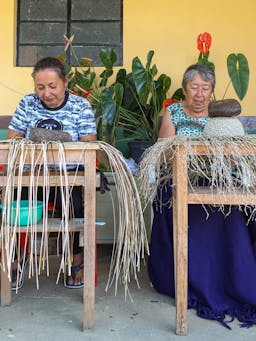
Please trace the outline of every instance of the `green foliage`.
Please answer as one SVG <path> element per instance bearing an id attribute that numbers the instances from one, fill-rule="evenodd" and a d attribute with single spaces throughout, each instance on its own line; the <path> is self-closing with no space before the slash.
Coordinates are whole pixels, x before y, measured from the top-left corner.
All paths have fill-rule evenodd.
<path id="1" fill-rule="evenodd" d="M 237 54 L 232 53 L 227 57 L 227 61 L 228 73 L 235 91 L 240 100 L 242 100 L 245 96 L 247 92 L 248 88 L 249 80 L 249 67 L 248 62 L 246 58 L 243 54 L 239 53 Z"/>
<path id="2" fill-rule="evenodd" d="M 113 72 L 113 67 L 116 62 L 118 58 L 116 53 L 114 49 L 112 48 L 110 49 L 101 49 L 99 54 L 101 62 L 102 62 L 105 68 L 105 69 L 100 75 L 101 81 L 99 85 L 101 87 L 107 86 L 108 78 L 112 76 Z"/>
<path id="3" fill-rule="evenodd" d="M 171 98 L 174 99 L 178 100 L 182 100 L 185 99 L 185 96 L 184 96 L 182 88 L 178 88 L 173 94 Z"/>
<path id="4" fill-rule="evenodd" d="M 196 63 L 201 64 L 202 64 L 207 66 L 214 71 L 215 71 L 215 66 L 213 62 L 211 62 L 208 60 L 210 52 L 208 50 L 204 55 L 201 51 L 198 58 L 198 62 Z"/>
<path id="5" fill-rule="evenodd" d="M 91 59 L 86 57 L 78 60 L 73 47 L 72 43 L 74 35 L 70 39 L 66 38 L 67 44 L 65 49 L 70 48 L 73 56 L 77 63 L 76 67 L 71 67 L 66 61 L 66 53 L 58 57 L 64 64 L 69 82 L 68 88 L 70 92 L 86 98 L 90 101 L 95 112 L 97 123 L 97 129 L 98 139 L 103 139 L 113 145 L 122 142 L 135 139 L 152 140 L 156 140 L 158 136 L 158 130 L 159 116 L 162 109 L 162 104 L 171 85 L 171 79 L 167 75 L 163 74 L 156 78 L 158 71 L 155 64 L 151 65 L 154 54 L 153 50 L 148 52 L 145 67 L 137 55 L 132 61 L 131 72 L 127 72 L 123 67 L 118 71 L 113 81 L 113 69 L 118 57 L 116 52 L 113 48 L 109 49 L 101 49 L 99 53 L 99 57 L 105 69 L 97 76 L 91 65 Z M 121 138 L 123 141 L 116 141 Z"/>
<path id="6" fill-rule="evenodd" d="M 105 125 L 109 136 L 113 144 L 115 137 L 115 133 L 118 129 L 123 131 L 122 138 L 127 141 L 136 139 L 151 140 L 156 140 L 158 136 L 158 131 L 159 117 L 162 107 L 162 103 L 171 84 L 171 78 L 164 74 L 160 75 L 158 79 L 154 79 L 157 74 L 157 69 L 156 65 L 151 66 L 154 51 L 149 51 L 145 68 L 139 58 L 135 57 L 132 62 L 132 72 L 127 74 L 126 69 L 121 69 L 117 72 L 115 83 L 109 88 L 103 91 L 101 95 L 101 106 L 102 124 Z M 112 131 L 107 127 L 112 125 Z"/>
<path id="7" fill-rule="evenodd" d="M 141 104 L 145 106 L 147 103 L 148 98 L 151 90 L 151 86 L 153 79 L 154 75 L 157 71 L 155 65 L 150 70 L 150 66 L 154 52 L 153 51 L 149 51 L 147 58 L 147 62 L 146 67 L 143 66 L 139 58 L 135 57 L 132 62 L 132 75 Z"/>
<path id="8" fill-rule="evenodd" d="M 72 43 L 74 35 L 67 42 L 66 47 L 71 49 L 71 53 L 78 64 L 72 68 L 66 61 L 66 53 L 58 57 L 64 64 L 69 81 L 69 91 L 78 95 L 86 98 L 90 101 L 95 112 L 97 123 L 97 129 L 98 139 L 103 139 L 114 146 L 125 141 L 138 140 L 154 140 L 158 139 L 159 119 L 163 104 L 171 85 L 171 78 L 165 74 L 161 74 L 157 79 L 158 68 L 153 62 L 154 52 L 152 49 L 147 53 L 145 65 L 138 56 L 133 58 L 130 72 L 122 67 L 117 73 L 115 79 L 113 77 L 115 64 L 119 57 L 113 48 L 100 50 L 99 57 L 104 67 L 103 71 L 97 76 L 91 65 L 91 59 L 86 57 L 78 60 L 73 47 Z M 249 69 L 248 62 L 245 56 L 240 53 L 236 54 L 232 53 L 227 57 L 227 65 L 230 82 L 233 86 L 236 93 L 241 101 L 247 93 L 249 81 Z M 208 66 L 215 71 L 215 64 L 209 60 L 210 51 L 208 50 L 204 53 L 200 52 L 197 62 Z M 171 98 L 175 100 L 181 100 L 185 98 L 183 92 L 180 87 L 173 94 Z"/>
<path id="9" fill-rule="evenodd" d="M 236 94 L 241 101 L 244 98 L 247 92 L 249 83 L 249 67 L 247 59 L 245 55 L 241 53 L 236 54 L 232 53 L 227 56 L 227 67 L 230 80 L 228 84 L 224 93 L 223 98 L 224 98 L 231 83 Z M 205 53 L 202 53 L 201 48 L 198 48 L 200 52 L 199 54 L 197 63 L 206 65 L 211 68 L 215 72 L 216 72 L 214 63 L 209 60 L 210 51 L 209 50 Z M 211 37 L 209 33 L 204 33 L 204 35 Z M 213 95 L 214 99 L 216 99 L 214 93 Z M 209 47 L 210 50 L 211 43 Z M 198 39 L 201 36 L 199 35 Z"/>

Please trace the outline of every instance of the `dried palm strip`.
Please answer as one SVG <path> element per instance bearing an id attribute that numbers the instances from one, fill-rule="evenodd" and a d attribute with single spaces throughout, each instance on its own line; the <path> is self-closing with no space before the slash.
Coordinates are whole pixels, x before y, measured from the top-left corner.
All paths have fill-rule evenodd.
<path id="1" fill-rule="evenodd" d="M 65 157 L 65 148 L 63 143 L 57 142 L 43 142 L 36 144 L 23 139 L 9 141 L 9 146 L 6 189 L 4 200 L 4 205 L 1 234 L 1 245 L 5 248 L 7 255 L 7 266 L 8 276 L 11 281 L 11 264 L 17 252 L 18 264 L 21 260 L 19 240 L 16 235 L 19 230 L 16 218 L 14 226 L 9 226 L 6 216 L 10 210 L 11 202 L 14 197 L 14 178 L 18 170 L 17 202 L 21 199 L 22 180 L 23 174 L 26 169 L 25 161 L 28 153 L 31 161 L 30 169 L 29 207 L 32 207 L 32 203 L 37 200 L 38 180 L 43 171 L 44 186 L 43 199 L 45 206 L 43 217 L 43 231 L 41 240 L 39 262 L 37 258 L 37 239 L 36 226 L 27 226 L 27 233 L 30 229 L 30 251 L 29 276 L 36 275 L 37 287 L 39 287 L 38 276 L 45 261 L 47 265 L 47 273 L 49 272 L 48 263 L 48 218 L 46 209 L 49 196 L 49 171 L 47 159 L 47 151 L 53 146 L 58 148 L 58 171 L 60 178 L 60 188 L 62 204 L 62 217 L 60 225 L 60 232 L 62 236 L 62 256 L 57 281 L 61 272 L 65 273 L 67 264 L 70 275 L 71 259 L 71 250 L 69 235 L 69 211 L 70 199 L 73 183 L 69 183 Z M 94 142 L 107 154 L 116 185 L 119 213 L 119 225 L 116 231 L 116 238 L 113 249 L 108 281 L 106 287 L 106 291 L 115 281 L 115 293 L 120 282 L 125 286 L 125 296 L 130 295 L 129 284 L 132 275 L 139 286 L 137 273 L 140 269 L 140 260 L 149 252 L 143 213 L 137 188 L 134 178 L 121 153 L 111 146 L 103 142 Z M 84 151 L 80 143 L 81 153 L 81 160 Z M 1 266 L 5 269 L 4 259 Z"/>
<path id="2" fill-rule="evenodd" d="M 30 181 L 28 193 L 28 199 L 29 205 L 28 210 L 28 214 L 32 211 L 32 206 L 37 200 L 38 181 L 40 173 L 43 168 L 44 190 L 44 201 L 47 205 L 49 194 L 49 175 L 46 154 L 47 146 L 44 142 L 41 146 L 41 151 L 37 157 L 35 155 L 35 145 L 26 140 L 19 140 L 10 142 L 9 149 L 7 171 L 7 181 L 4 201 L 4 205 L 1 236 L 1 243 L 6 250 L 7 258 L 7 266 L 8 276 L 11 281 L 11 264 L 14 260 L 15 256 L 17 257 L 18 267 L 20 269 L 21 258 L 24 267 L 25 257 L 25 248 L 23 256 L 21 253 L 19 238 L 17 238 L 17 232 L 20 232 L 20 228 L 18 225 L 18 219 L 19 203 L 21 198 L 22 180 L 23 173 L 26 169 L 25 162 L 29 151 L 30 164 L 29 169 Z M 49 274 L 48 255 L 48 247 L 47 212 L 45 208 L 43 216 L 43 227 L 41 249 L 39 263 L 37 259 L 37 238 L 36 223 L 30 223 L 25 230 L 26 236 L 30 235 L 29 252 L 29 277 L 33 276 L 35 272 L 37 288 L 39 288 L 38 274 L 40 273 L 40 265 L 45 263 L 43 258 L 46 258 L 47 268 L 47 274 Z M 13 226 L 10 226 L 7 217 L 10 217 L 11 203 L 13 201 L 15 184 L 12 182 L 18 169 L 18 183 L 16 187 L 17 211 Z M 63 221 L 68 221 L 68 214 L 63 213 Z M 63 246 L 67 245 L 65 238 L 63 238 Z M 63 150 L 59 152 L 64 156 Z M 65 230 L 67 230 L 67 224 L 65 224 Z M 5 264 L 3 263 L 3 269 L 5 269 Z M 29 145 L 29 149 L 24 148 Z M 64 202 L 67 205 L 68 200 Z M 40 148 L 37 148 L 37 153 Z M 39 272 L 38 269 L 38 262 L 39 264 Z M 64 256 L 68 253 L 67 251 Z"/>
<path id="3" fill-rule="evenodd" d="M 118 150 L 104 142 L 98 142 L 101 149 L 107 154 L 116 186 L 117 196 L 118 199 L 119 225 L 116 231 L 116 241 L 114 245 L 111 262 L 108 283 L 107 281 L 106 291 L 115 281 L 115 291 L 116 293 L 119 281 L 124 285 L 126 298 L 127 293 L 131 298 L 128 285 L 131 279 L 131 273 L 139 286 L 137 273 L 140 269 L 140 259 L 145 257 L 145 252 L 149 254 L 146 231 L 140 199 L 135 180 L 121 153 Z"/>
<path id="4" fill-rule="evenodd" d="M 150 201 L 156 198 L 157 189 L 162 188 L 168 184 L 172 177 L 172 162 L 176 152 L 178 145 L 184 145 L 189 156 L 187 164 L 188 168 L 188 182 L 190 189 L 196 193 L 195 189 L 199 181 L 203 179 L 207 180 L 209 187 L 219 193 L 236 194 L 238 189 L 243 191 L 243 193 L 252 194 L 255 192 L 256 184 L 256 157 L 255 153 L 256 145 L 256 135 L 247 135 L 245 136 L 224 137 L 210 136 L 191 137 L 185 136 L 175 136 L 165 139 L 161 139 L 153 146 L 146 151 L 140 164 L 140 170 L 138 175 L 139 181 L 139 192 L 144 206 Z M 252 218 L 255 212 L 255 208 L 250 205 L 240 205 L 239 208 L 244 210 Z M 199 144 L 205 147 L 206 153 L 202 154 L 194 152 L 194 146 Z M 228 214 L 224 209 L 224 200 L 218 204 L 218 207 L 223 213 Z M 152 175 L 153 173 L 154 181 L 152 181 Z M 209 208 L 205 206 L 207 212 Z M 169 203 L 171 206 L 171 197 Z"/>

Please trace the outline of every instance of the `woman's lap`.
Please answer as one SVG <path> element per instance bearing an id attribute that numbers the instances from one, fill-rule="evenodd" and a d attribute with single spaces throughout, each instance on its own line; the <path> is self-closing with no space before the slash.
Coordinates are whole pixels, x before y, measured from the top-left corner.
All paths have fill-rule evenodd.
<path id="1" fill-rule="evenodd" d="M 255 243 L 252 239 L 256 232 L 256 228 L 254 223 L 247 227 L 244 213 L 234 209 L 226 217 L 220 212 L 209 210 L 208 220 L 205 211 L 201 205 L 189 205 L 189 251 L 188 280 L 189 284 L 188 301 L 189 306 L 196 308 L 199 315 L 206 318 L 213 318 L 218 320 L 217 315 L 224 312 L 232 314 L 246 305 L 256 306 L 256 260 Z M 152 229 L 148 267 L 150 280 L 157 291 L 175 297 L 174 281 L 173 248 L 172 229 L 172 209 L 165 206 L 160 208 L 154 203 L 154 217 Z M 203 306 L 210 308 L 211 313 L 199 313 Z M 164 201 L 170 194 L 170 190 L 164 194 Z M 253 322 L 256 323 L 256 314 Z"/>

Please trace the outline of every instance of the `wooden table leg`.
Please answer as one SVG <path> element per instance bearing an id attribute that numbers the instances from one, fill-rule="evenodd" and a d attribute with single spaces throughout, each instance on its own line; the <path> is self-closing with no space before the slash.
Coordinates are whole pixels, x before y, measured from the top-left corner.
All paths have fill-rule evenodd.
<path id="1" fill-rule="evenodd" d="M 7 306 L 11 304 L 12 296 L 11 287 L 11 283 L 8 278 L 7 273 L 6 256 L 6 252 L 3 246 L 4 246 L 3 240 L 1 240 L 0 253 L 0 264 L 1 262 L 0 271 L 0 289 L 1 293 L 0 298 L 1 306 Z M 2 189 L 2 198 L 6 197 L 5 196 L 6 189 L 4 186 Z M 3 271 L 3 266 L 2 268 L 3 262 L 5 265 L 5 271 Z M 2 219 L 0 219 L 0 227 L 2 224 Z M 2 239 L 6 237 L 2 235 Z"/>
<path id="2" fill-rule="evenodd" d="M 8 278 L 7 274 L 7 270 L 6 267 L 4 272 L 1 266 L 1 271 L 0 269 L 1 275 L 1 284 L 0 282 L 1 290 L 1 306 L 7 306 L 11 304 L 12 295 L 11 288 L 11 283 Z M 6 258 L 5 251 L 3 250 L 1 250 L 1 257 L 5 257 L 6 260 Z M 6 266 L 6 261 L 5 263 L 5 268 Z M 2 264 L 2 259 L 1 262 Z"/>
<path id="3" fill-rule="evenodd" d="M 84 278 L 83 301 L 84 312 L 83 316 L 83 329 L 93 328 L 94 322 L 94 316 L 95 294 L 95 226 L 96 188 L 96 150 L 85 150 L 85 172 L 84 195 Z"/>
<path id="4" fill-rule="evenodd" d="M 184 146 L 178 146 L 177 152 L 173 162 L 174 162 L 174 182 L 176 185 L 176 189 L 174 192 L 175 197 L 174 206 L 175 211 L 174 214 L 174 233 L 175 253 L 174 257 L 175 263 L 175 285 L 176 293 L 175 291 L 176 303 L 176 334 L 181 335 L 187 335 L 187 309 L 188 271 L 188 199 L 187 176 L 187 158 L 186 151 Z"/>

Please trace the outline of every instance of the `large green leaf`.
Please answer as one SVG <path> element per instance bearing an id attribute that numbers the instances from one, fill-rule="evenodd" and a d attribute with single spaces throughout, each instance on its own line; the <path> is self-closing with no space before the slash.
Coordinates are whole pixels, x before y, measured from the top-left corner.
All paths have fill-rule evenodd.
<path id="1" fill-rule="evenodd" d="M 171 78 L 168 76 L 164 74 L 161 74 L 157 80 L 158 81 L 155 81 L 156 97 L 157 110 L 159 111 L 161 110 L 163 101 L 166 97 L 168 91 L 171 85 Z"/>
<path id="2" fill-rule="evenodd" d="M 123 108 L 129 110 L 130 112 L 141 113 L 141 109 L 139 103 L 138 95 L 136 89 L 133 78 L 131 73 L 128 73 L 126 77 L 126 80 L 124 88 L 124 95 L 122 104 Z"/>
<path id="3" fill-rule="evenodd" d="M 117 71 L 116 79 L 116 83 L 119 83 L 123 85 L 124 88 L 126 85 L 126 71 L 123 67 L 122 69 L 119 69 L 118 73 Z"/>
<path id="4" fill-rule="evenodd" d="M 150 71 L 151 73 L 152 78 L 154 78 L 156 75 L 158 71 L 156 65 L 154 64 L 151 69 Z"/>
<path id="5" fill-rule="evenodd" d="M 154 53 L 154 51 L 152 50 L 150 50 L 147 55 L 147 61 L 146 68 L 149 69 L 150 69 L 150 67 Z"/>
<path id="6" fill-rule="evenodd" d="M 96 77 L 96 73 L 95 72 L 91 72 L 90 77 L 90 79 L 91 87 Z"/>
<path id="7" fill-rule="evenodd" d="M 154 51 L 149 51 L 147 57 L 147 62 L 146 67 L 144 67 L 139 58 L 135 57 L 132 62 L 132 72 L 133 78 L 135 85 L 141 104 L 145 106 L 147 102 L 151 87 L 153 79 L 152 71 L 150 67 L 151 62 L 154 54 Z M 153 69 L 154 76 L 157 71 L 155 65 Z"/>
<path id="8" fill-rule="evenodd" d="M 129 135 L 125 140 L 128 141 L 140 140 L 145 141 L 152 141 L 152 137 L 147 130 L 143 127 L 142 128 L 138 128 L 131 133 Z"/>
<path id="9" fill-rule="evenodd" d="M 108 69 L 112 69 L 114 65 L 117 60 L 118 59 L 117 54 L 113 48 L 109 49 L 101 49 L 99 55 L 101 61 L 107 70 Z"/>
<path id="10" fill-rule="evenodd" d="M 103 120 L 107 122 L 107 124 L 112 125 L 114 124 L 116 114 L 117 114 L 121 105 L 123 97 L 123 91 L 124 93 L 123 86 L 118 83 L 108 88 L 103 91 L 102 92 L 100 96 L 101 100 L 101 107 Z"/>
<path id="11" fill-rule="evenodd" d="M 183 91 L 183 90 L 182 88 L 178 88 L 173 94 L 171 98 L 171 99 L 184 100 L 185 98 Z"/>
<path id="12" fill-rule="evenodd" d="M 120 107 L 122 103 L 124 91 L 124 89 L 122 85 L 123 84 L 117 83 L 114 86 L 114 98 L 116 105 L 116 111 L 118 112 Z"/>
<path id="13" fill-rule="evenodd" d="M 247 59 L 244 55 L 240 53 L 236 54 L 232 53 L 227 58 L 227 65 L 229 76 L 230 78 L 235 91 L 240 100 L 242 100 L 246 94 L 247 92 L 249 81 L 249 68 Z"/>
<path id="14" fill-rule="evenodd" d="M 106 88 L 108 89 L 103 90 L 100 96 L 101 104 L 102 115 L 103 121 L 107 122 L 109 124 L 113 124 L 116 110 L 116 105 L 114 100 L 113 99 L 114 88 L 112 87 Z"/>
<path id="15" fill-rule="evenodd" d="M 86 75 L 82 74 L 80 74 L 80 77 L 76 78 L 78 79 L 78 82 L 77 82 L 82 88 L 86 89 L 90 89 L 91 83 L 90 77 L 89 79 Z"/>
<path id="16" fill-rule="evenodd" d="M 125 142 L 125 138 L 124 129 L 121 127 L 120 127 L 116 129 L 115 134 L 116 144 L 116 148 L 121 151 L 124 156 L 124 157 L 129 158 L 130 154 L 128 144 L 126 140 Z"/>
<path id="17" fill-rule="evenodd" d="M 107 85 L 107 80 L 108 82 L 109 77 L 111 77 L 113 73 L 113 69 L 114 65 L 117 60 L 118 59 L 117 54 L 113 48 L 109 49 L 101 49 L 99 55 L 101 61 L 105 67 L 105 69 L 100 75 L 101 81 L 99 85 L 101 87 L 103 87 Z"/>
<path id="18" fill-rule="evenodd" d="M 101 104 L 103 123 L 105 127 L 106 138 L 108 143 L 115 145 L 116 143 L 116 131 L 118 127 L 119 123 L 119 115 L 120 107 L 122 102 L 124 90 L 122 84 L 117 83 L 103 91 L 101 95 Z"/>
<path id="19" fill-rule="evenodd" d="M 107 82 L 109 77 L 111 77 L 113 73 L 113 70 L 111 69 L 105 69 L 100 75 L 99 74 L 100 78 L 102 78 L 100 83 L 99 86 L 102 87 L 106 86 Z"/>

